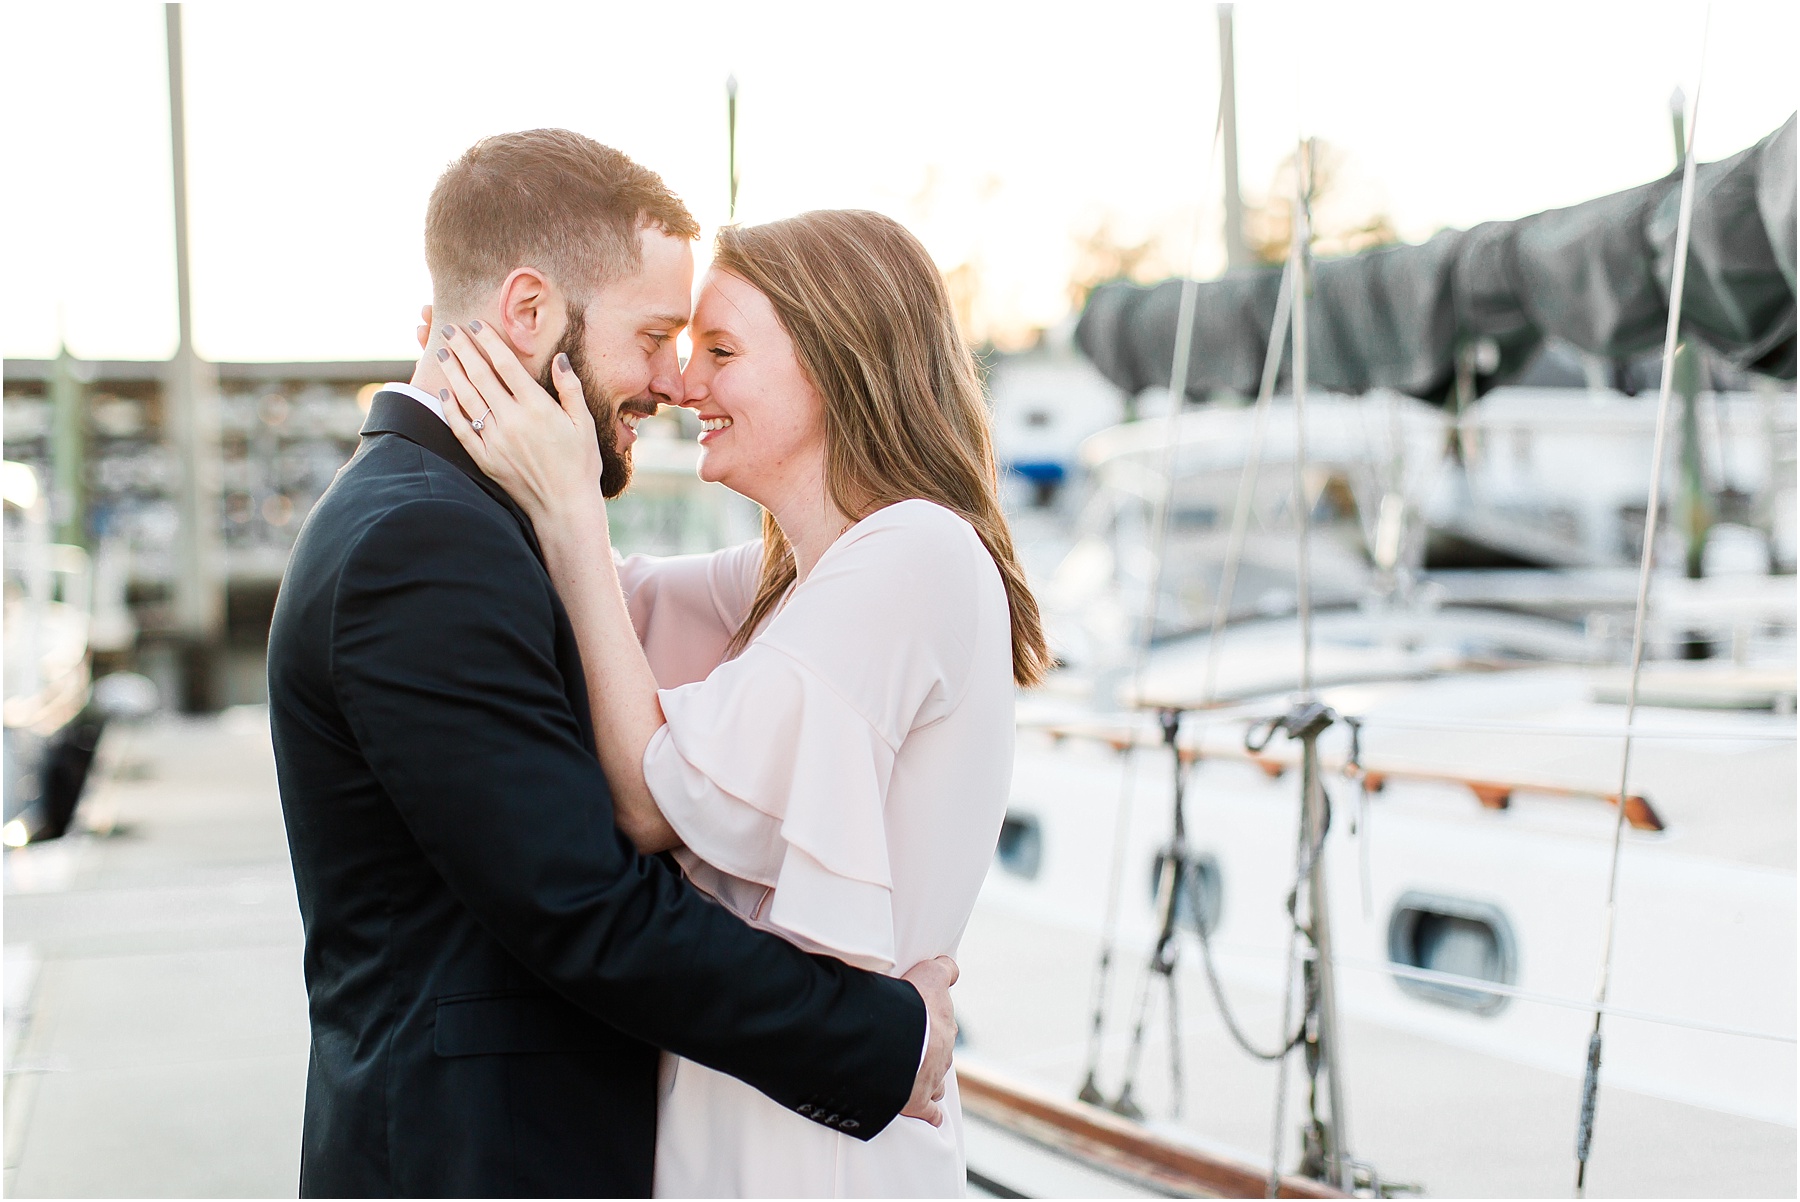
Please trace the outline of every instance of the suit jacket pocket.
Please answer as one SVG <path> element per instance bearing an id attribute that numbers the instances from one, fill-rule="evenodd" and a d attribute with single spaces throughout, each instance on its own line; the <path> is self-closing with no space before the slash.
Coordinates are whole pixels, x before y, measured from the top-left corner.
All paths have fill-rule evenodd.
<path id="1" fill-rule="evenodd" d="M 441 1057 L 518 1054 L 547 1054 L 615 1051 L 628 1041 L 619 1032 L 554 993 L 546 991 L 511 991 L 445 997 L 437 999 L 434 1050 Z"/>

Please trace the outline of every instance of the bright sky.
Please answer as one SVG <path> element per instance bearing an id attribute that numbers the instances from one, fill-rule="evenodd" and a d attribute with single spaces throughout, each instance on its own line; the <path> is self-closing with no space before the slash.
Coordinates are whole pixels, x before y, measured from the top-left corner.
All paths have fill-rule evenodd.
<path id="1" fill-rule="evenodd" d="M 757 222 L 816 207 L 875 207 L 910 223 L 945 269 L 975 260 L 987 319 L 1000 328 L 1052 323 L 1064 315 L 1074 232 L 1104 218 L 1127 236 L 1191 228 L 1204 203 L 1200 269 L 1217 270 L 1217 170 L 1204 179 L 1217 87 L 1216 17 L 1210 2 L 1027 2 L 568 4 L 245 4 L 196 1 L 184 7 L 196 346 L 214 360 L 408 358 L 418 306 L 430 297 L 419 234 L 425 201 L 442 166 L 485 133 L 553 124 L 583 131 L 661 172 L 710 230 L 726 218 L 724 78 L 740 79 L 740 220 Z M 1248 0 L 1235 10 L 1240 147 L 1245 192 L 1262 191 L 1302 130 L 1333 143 L 1407 237 L 1569 203 L 1652 179 L 1672 166 L 1667 95 L 1698 78 L 1704 6 L 1694 0 L 1320 4 Z M 0 95 L 7 136 L 0 350 L 12 358 L 53 354 L 60 326 L 73 353 L 90 358 L 166 358 L 176 337 L 163 8 L 160 3 L 8 3 L 0 23 L 8 54 Z M 1731 154 L 1777 127 L 1795 107 L 1800 7 L 1789 0 L 1716 0 L 1697 141 L 1703 160 Z"/>

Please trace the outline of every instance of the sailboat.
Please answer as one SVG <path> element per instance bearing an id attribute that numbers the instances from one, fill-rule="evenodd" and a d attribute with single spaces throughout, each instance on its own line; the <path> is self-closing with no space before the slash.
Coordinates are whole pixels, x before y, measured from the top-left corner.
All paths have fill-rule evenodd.
<path id="1" fill-rule="evenodd" d="M 1137 461 L 1154 558 L 1139 576 L 1136 664 L 1023 706 L 1014 796 L 993 872 L 963 946 L 970 969 L 959 988 L 971 1184 L 992 1194 L 1550 1194 L 1591 1188 L 1620 1193 L 1779 1194 L 1794 1190 L 1794 685 L 1792 604 L 1723 656 L 1691 662 L 1646 654 L 1683 649 L 1680 608 L 1652 605 L 1655 555 L 1679 346 L 1700 344 L 1766 376 L 1793 377 L 1793 120 L 1748 152 L 1588 206 L 1314 268 L 1300 219 L 1285 273 L 1100 290 L 1082 318 L 1081 345 L 1116 383 L 1258 394 L 1223 564 L 1199 589 L 1203 635 L 1167 589 L 1184 425 L 1177 405 Z M 1313 572 L 1319 481 L 1305 410 L 1310 351 L 1325 381 L 1352 393 L 1381 385 L 1445 407 L 1459 436 L 1483 386 L 1501 382 L 1549 332 L 1596 353 L 1640 350 L 1650 309 L 1665 339 L 1627 639 L 1599 637 L 1553 614 L 1442 605 L 1442 594 L 1393 587 L 1415 507 L 1391 472 L 1366 544 L 1386 589 L 1328 608 L 1356 573 Z M 1233 601 L 1262 487 L 1256 473 L 1278 375 L 1291 380 L 1290 516 L 1299 541 L 1290 600 L 1249 615 Z M 1611 326 L 1556 293 L 1555 272 L 1521 292 L 1517 257 L 1554 248 L 1580 268 L 1619 268 Z M 1651 271 L 1621 252 L 1616 230 L 1658 249 Z M 1358 306 L 1374 288 L 1418 303 Z M 1269 335 L 1247 349 L 1221 344 L 1259 326 Z M 1354 329 L 1371 311 L 1393 317 L 1389 329 Z M 1261 361 L 1259 377 L 1208 377 Z M 1392 287 L 1410 269 L 1431 287 Z M 1070 986 L 1092 964 L 1092 993 Z"/>

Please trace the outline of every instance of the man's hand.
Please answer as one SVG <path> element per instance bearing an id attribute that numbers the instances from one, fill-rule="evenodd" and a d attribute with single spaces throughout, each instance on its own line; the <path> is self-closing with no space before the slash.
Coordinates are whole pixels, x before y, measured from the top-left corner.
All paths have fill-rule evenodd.
<path id="1" fill-rule="evenodd" d="M 949 990 L 960 974 L 955 962 L 948 957 L 942 956 L 916 965 L 902 976 L 920 992 L 929 1018 L 929 1038 L 911 1095 L 901 1115 L 922 1119 L 937 1127 L 943 1123 L 943 1113 L 940 1103 L 945 1091 L 945 1079 L 950 1068 L 957 1029 Z"/>

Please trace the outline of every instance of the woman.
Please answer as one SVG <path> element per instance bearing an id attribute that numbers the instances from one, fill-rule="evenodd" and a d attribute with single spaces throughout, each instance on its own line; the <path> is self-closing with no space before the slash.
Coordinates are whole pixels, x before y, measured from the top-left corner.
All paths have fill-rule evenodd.
<path id="1" fill-rule="evenodd" d="M 1014 686 L 1035 684 L 1048 662 L 1038 618 L 999 505 L 985 406 L 941 279 L 921 245 L 896 222 L 869 212 L 817 212 L 759 227 L 723 230 L 695 310 L 684 403 L 702 419 L 700 474 L 757 501 L 765 511 L 762 555 L 729 550 L 645 585 L 642 565 L 627 565 L 629 603 L 609 543 L 593 426 L 574 374 L 558 364 L 559 408 L 488 330 L 475 336 L 509 391 L 481 361 L 469 336 L 454 337 L 452 426 L 477 463 L 504 486 L 531 518 L 578 638 L 596 718 L 596 745 L 616 799 L 618 823 L 645 853 L 672 850 L 693 882 L 748 919 L 803 946 L 889 973 L 956 948 L 990 861 L 1003 815 L 1011 771 Z M 866 1144 L 788 1111 L 733 1078 L 666 1057 L 655 1186 L 659 1196 L 952 1196 L 964 1181 L 960 1113 L 951 1075 L 941 1127 L 903 1117 Z M 724 659 L 700 679 L 661 690 L 631 620 L 664 625 L 651 642 L 717 649 Z M 680 614 L 678 637 L 669 639 L 662 613 Z M 477 433 L 467 418 L 493 412 Z"/>

